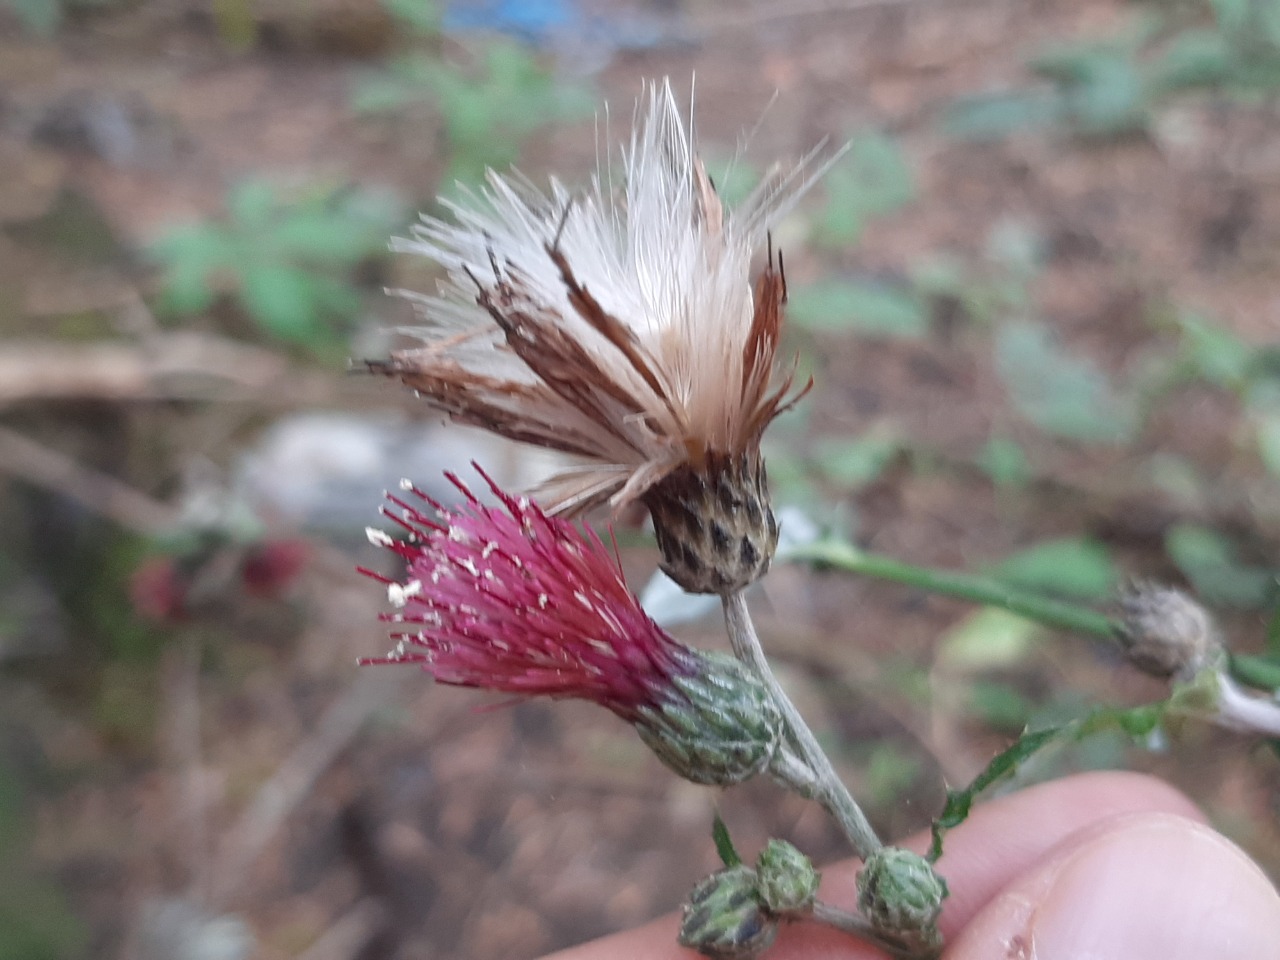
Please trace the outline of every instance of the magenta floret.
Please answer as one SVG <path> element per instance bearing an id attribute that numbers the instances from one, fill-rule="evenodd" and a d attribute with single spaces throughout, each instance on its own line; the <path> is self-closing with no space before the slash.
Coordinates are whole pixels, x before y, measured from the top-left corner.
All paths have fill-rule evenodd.
<path id="1" fill-rule="evenodd" d="M 485 506 L 455 475 L 445 474 L 464 496 L 463 505 L 448 509 L 411 485 L 407 490 L 430 509 L 429 513 L 402 497 L 387 496 L 397 509 L 382 511 L 408 533 L 402 541 L 371 535 L 405 560 L 408 567 L 401 582 L 362 570 L 387 585 L 390 599 L 401 611 L 382 617 L 407 628 L 392 635 L 398 646 L 384 657 L 364 659 L 362 663 L 416 663 L 442 683 L 527 695 L 581 698 L 601 704 L 626 719 L 635 719 L 639 710 L 681 698 L 672 681 L 697 671 L 698 655 L 669 636 L 644 611 L 625 583 L 618 561 L 593 531 L 547 514 L 531 501 L 506 494 L 477 467 L 502 507 Z"/>

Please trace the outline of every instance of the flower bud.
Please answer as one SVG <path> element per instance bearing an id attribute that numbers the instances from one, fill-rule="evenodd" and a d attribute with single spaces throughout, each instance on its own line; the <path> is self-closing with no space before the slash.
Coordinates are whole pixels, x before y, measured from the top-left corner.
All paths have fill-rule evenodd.
<path id="1" fill-rule="evenodd" d="M 1144 671 L 1163 677 L 1174 677 L 1185 680 L 1193 677 L 1223 653 L 1222 641 L 1212 617 L 1205 609 L 1180 591 L 1150 583 L 1137 583 L 1126 591 L 1120 599 L 1123 628 L 1123 640 L 1129 660 Z"/>
<path id="2" fill-rule="evenodd" d="M 654 486 L 643 498 L 652 515 L 663 571 L 688 592 L 725 594 L 749 585 L 767 572 L 778 542 L 779 529 L 770 504 L 763 458 L 757 450 L 736 455 L 708 454 L 700 465 L 684 465 Z"/>
<path id="3" fill-rule="evenodd" d="M 742 864 L 713 873 L 698 883 L 685 906 L 678 938 L 679 943 L 706 956 L 726 960 L 746 960 L 760 955 L 774 942 L 778 925 L 768 915 L 759 898 L 756 872 Z"/>
<path id="4" fill-rule="evenodd" d="M 930 948 L 940 945 L 941 937 L 936 926 L 948 890 L 945 882 L 933 869 L 932 865 L 920 855 L 901 848 L 884 847 L 869 856 L 857 877 L 858 904 L 862 913 L 877 931 L 889 937 Z"/>
<path id="5" fill-rule="evenodd" d="M 639 735 L 667 766 L 686 779 L 702 784 L 726 786 L 742 782 L 767 768 L 780 742 L 783 718 L 760 680 L 737 659 L 725 653 L 698 651 L 696 669 L 672 676 L 673 695 L 662 698 L 659 705 L 642 707 L 633 723 Z"/>
<path id="6" fill-rule="evenodd" d="M 789 842 L 771 838 L 757 860 L 758 889 L 765 906 L 774 914 L 790 914 L 808 911 L 814 904 L 820 877 L 809 858 Z"/>

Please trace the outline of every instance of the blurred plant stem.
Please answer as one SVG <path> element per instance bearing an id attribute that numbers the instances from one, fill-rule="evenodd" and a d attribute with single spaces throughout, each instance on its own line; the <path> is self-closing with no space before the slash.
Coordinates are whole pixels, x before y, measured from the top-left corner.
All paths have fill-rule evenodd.
<path id="1" fill-rule="evenodd" d="M 1120 622 L 1084 606 L 1051 599 L 1028 592 L 993 578 L 921 567 L 864 550 L 846 541 L 827 539 L 794 547 L 787 550 L 787 559 L 803 561 L 852 573 L 897 582 L 933 593 L 996 607 L 1051 627 L 1072 630 L 1108 639 L 1119 639 L 1121 627 Z"/>
<path id="2" fill-rule="evenodd" d="M 936 956 L 935 952 L 922 950 L 919 946 L 904 944 L 893 939 L 874 929 L 870 922 L 859 914 L 851 913 L 818 899 L 814 904 L 810 915 L 811 919 L 860 938 L 870 940 L 891 956 L 900 960 L 924 960 Z"/>
<path id="3" fill-rule="evenodd" d="M 1213 720 L 1218 725 L 1248 733 L 1259 733 L 1280 742 L 1280 703 L 1271 698 L 1264 699 L 1245 692 L 1228 674 L 1220 673 L 1217 677 L 1217 695 Z"/>
<path id="4" fill-rule="evenodd" d="M 934 593 L 998 608 L 1050 627 L 1071 630 L 1123 643 L 1125 633 L 1123 623 L 1088 607 L 1039 596 L 991 578 L 916 566 L 862 549 L 846 541 L 829 539 L 788 548 L 787 558 L 852 573 L 893 581 Z M 1280 696 L 1280 666 L 1270 657 L 1231 655 L 1223 671 L 1215 671 L 1218 683 L 1212 706 L 1202 714 L 1218 726 L 1280 738 L 1280 705 L 1274 697 Z M 1272 698 L 1257 698 L 1238 686 L 1236 681 L 1272 694 Z"/>

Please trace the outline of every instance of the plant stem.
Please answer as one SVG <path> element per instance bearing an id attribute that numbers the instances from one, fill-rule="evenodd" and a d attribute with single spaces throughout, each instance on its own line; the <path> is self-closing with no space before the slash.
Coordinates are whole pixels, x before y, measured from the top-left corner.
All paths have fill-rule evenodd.
<path id="1" fill-rule="evenodd" d="M 743 590 L 722 596 L 729 636 L 735 655 L 754 669 L 765 685 L 782 714 L 792 741 L 810 776 L 798 782 L 785 768 L 775 768 L 773 772 L 803 794 L 817 800 L 839 824 L 859 856 L 865 859 L 882 846 L 871 825 L 838 776 L 814 735 L 777 680 L 765 656 L 748 610 Z"/>
<path id="2" fill-rule="evenodd" d="M 1214 719 L 1219 725 L 1242 731 L 1258 733 L 1271 738 L 1280 738 L 1280 703 L 1273 699 L 1259 697 L 1246 692 L 1227 675 L 1223 674 L 1218 676 L 1218 692 L 1217 713 Z"/>
<path id="3" fill-rule="evenodd" d="M 789 548 L 786 559 L 814 562 L 848 572 L 897 582 L 935 593 L 996 607 L 1048 626 L 1076 631 L 1110 639 L 1118 638 L 1121 624 L 1103 614 L 1080 605 L 1053 600 L 1018 589 L 996 579 L 917 566 L 864 550 L 846 541 L 828 539 Z"/>
<path id="4" fill-rule="evenodd" d="M 926 591 L 999 608 L 1050 627 L 1069 630 L 1115 641 L 1124 641 L 1124 628 L 1119 621 L 1085 606 L 1051 599 L 1031 593 L 992 578 L 918 566 L 864 550 L 844 540 L 828 539 L 788 548 L 785 559 L 814 563 L 852 573 L 900 583 Z M 1235 680 L 1268 691 L 1280 690 L 1280 666 L 1263 657 L 1233 654 L 1230 659 L 1230 671 Z"/>
<path id="5" fill-rule="evenodd" d="M 887 937 L 874 929 L 868 920 L 858 914 L 852 913 L 817 899 L 813 905 L 810 919 L 874 943 L 892 956 L 906 960 L 919 960 L 937 955 L 935 951 L 923 952 L 921 947 L 902 943 Z"/>

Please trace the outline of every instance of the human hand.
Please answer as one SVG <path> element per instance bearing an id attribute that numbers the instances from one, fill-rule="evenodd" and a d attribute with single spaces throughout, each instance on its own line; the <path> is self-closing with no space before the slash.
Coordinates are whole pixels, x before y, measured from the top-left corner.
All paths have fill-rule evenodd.
<path id="1" fill-rule="evenodd" d="M 1040 785 L 978 807 L 965 823 L 947 835 L 946 852 L 937 865 L 952 890 L 939 923 L 949 943 L 943 960 L 1280 960 L 1280 895 L 1258 866 L 1233 844 L 1205 824 L 1203 815 L 1182 795 L 1156 779 L 1129 773 L 1092 773 Z M 690 960 L 697 956 L 675 944 L 678 918 L 668 918 L 555 955 L 545 960 Z M 884 956 L 872 947 L 814 923 L 786 925 L 766 960 L 870 960 Z M 856 860 L 825 867 L 820 898 L 843 907 L 855 903 Z M 917 836 L 903 845 L 923 852 L 928 839 Z"/>

